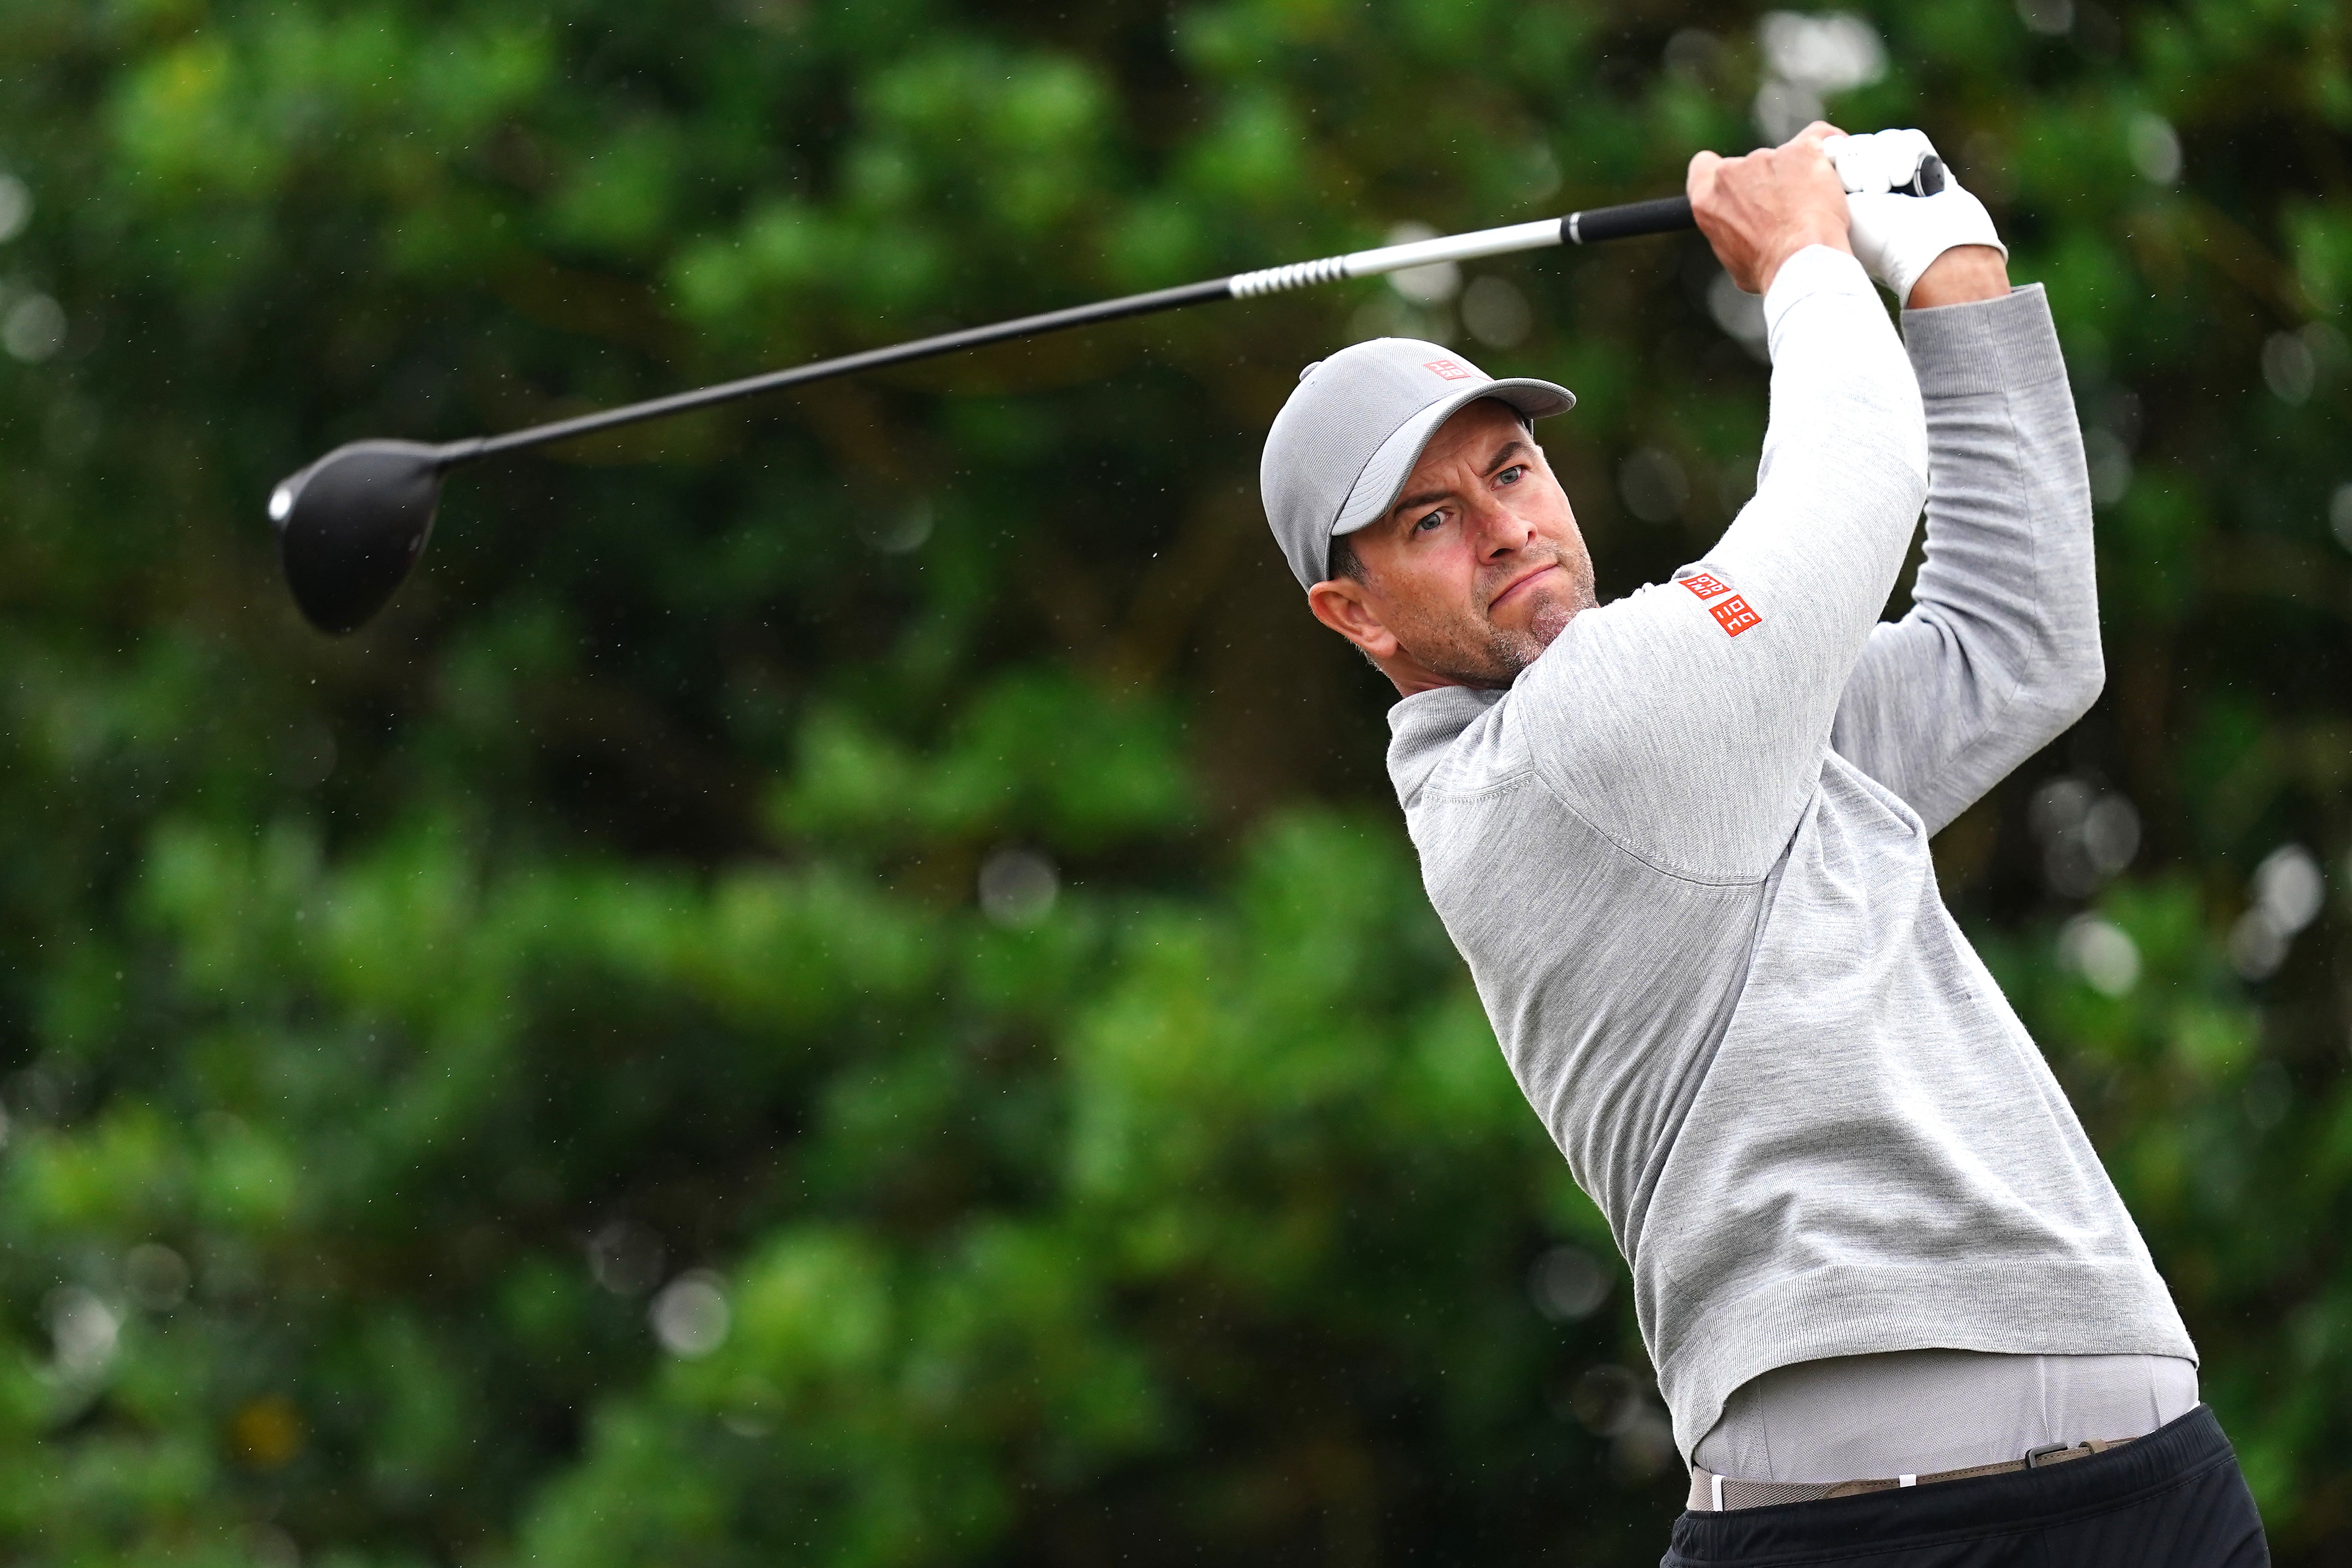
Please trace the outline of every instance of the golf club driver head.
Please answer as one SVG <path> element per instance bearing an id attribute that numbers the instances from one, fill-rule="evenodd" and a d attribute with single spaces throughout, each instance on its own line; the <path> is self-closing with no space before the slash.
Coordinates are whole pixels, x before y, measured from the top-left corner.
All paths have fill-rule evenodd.
<path id="1" fill-rule="evenodd" d="M 305 617 L 320 631 L 338 635 L 352 632 L 376 615 L 405 580 L 426 543 L 436 509 L 446 461 L 439 448 L 409 441 L 369 440 L 341 446 L 281 483 L 271 496 L 268 511 L 277 532 L 281 565 L 291 592 Z"/>

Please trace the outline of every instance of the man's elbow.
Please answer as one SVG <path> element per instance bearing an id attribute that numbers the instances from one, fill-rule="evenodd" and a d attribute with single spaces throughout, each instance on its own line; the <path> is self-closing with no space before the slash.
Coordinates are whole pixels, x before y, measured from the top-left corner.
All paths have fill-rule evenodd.
<path id="1" fill-rule="evenodd" d="M 2045 701 L 2055 721 L 2051 738 L 2065 732 L 2092 709 L 2104 691 L 2105 671 L 2102 653 L 2095 642 L 2086 651 L 2072 653 L 2054 661 L 2057 668 Z"/>
<path id="2" fill-rule="evenodd" d="M 2019 684 L 1997 725 L 2008 748 L 2019 761 L 2060 739 L 2093 708 L 2104 689 L 2104 670 L 2095 653 L 2085 663 L 2052 657 L 2042 662 L 2032 677 Z"/>

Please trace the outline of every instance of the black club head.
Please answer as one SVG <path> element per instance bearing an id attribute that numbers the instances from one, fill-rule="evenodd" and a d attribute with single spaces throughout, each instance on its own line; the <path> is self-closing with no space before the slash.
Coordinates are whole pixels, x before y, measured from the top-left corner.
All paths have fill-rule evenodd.
<path id="1" fill-rule="evenodd" d="M 356 630 L 380 611 L 404 580 L 429 538 L 446 461 L 439 448 L 410 442 L 373 440 L 340 447 L 280 484 L 271 497 L 268 511 L 277 530 L 282 569 L 297 603 L 307 619 L 322 632 L 340 635 Z"/>

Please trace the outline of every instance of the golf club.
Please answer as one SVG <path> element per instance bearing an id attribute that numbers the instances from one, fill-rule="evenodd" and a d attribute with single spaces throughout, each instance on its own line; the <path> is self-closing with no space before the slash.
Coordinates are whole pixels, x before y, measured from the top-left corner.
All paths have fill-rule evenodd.
<path id="1" fill-rule="evenodd" d="M 1331 282 L 1568 244 L 1578 246 L 1696 227 L 1686 195 L 1578 211 L 1561 217 L 1406 243 L 1258 270 L 998 322 L 875 349 L 503 434 L 436 444 L 370 439 L 340 446 L 278 485 L 268 503 L 285 575 L 299 608 L 314 627 L 331 634 L 349 633 L 374 617 L 404 580 L 428 540 L 445 475 L 460 465 L 797 386 L 987 345 L 1222 299 L 1246 299 Z M 1922 162 L 1906 193 L 1929 196 L 1943 188 L 1947 172 L 1939 159 Z"/>

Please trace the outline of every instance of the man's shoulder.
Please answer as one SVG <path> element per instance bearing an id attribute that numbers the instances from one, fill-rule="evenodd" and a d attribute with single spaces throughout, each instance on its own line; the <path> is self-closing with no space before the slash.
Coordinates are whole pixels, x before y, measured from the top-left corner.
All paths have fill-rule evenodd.
<path id="1" fill-rule="evenodd" d="M 1506 691 L 1449 686 L 1404 696 L 1390 709 L 1389 771 L 1399 796 L 1410 811 L 1424 794 L 1472 795 L 1532 778 L 1543 769 L 1540 753 L 1609 744 L 1606 727 L 1590 722 L 1622 710 L 1639 712 L 1649 705 L 1648 689 L 1675 676 L 1676 661 L 1645 623 L 1660 620 L 1659 585 L 1645 584 L 1623 598 L 1579 612 Z"/>

